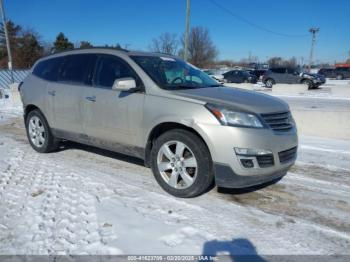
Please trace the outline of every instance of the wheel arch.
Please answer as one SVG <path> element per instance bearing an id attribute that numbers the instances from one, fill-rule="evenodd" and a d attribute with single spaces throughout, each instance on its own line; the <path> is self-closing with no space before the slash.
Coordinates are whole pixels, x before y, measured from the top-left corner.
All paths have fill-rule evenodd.
<path id="1" fill-rule="evenodd" d="M 24 119 L 26 120 L 27 117 L 30 112 L 34 110 L 38 110 L 42 113 L 43 113 L 41 109 L 37 106 L 33 104 L 28 104 L 30 105 L 26 105 L 24 109 Z"/>
<path id="2" fill-rule="evenodd" d="M 145 148 L 145 155 L 144 159 L 145 165 L 146 167 L 150 167 L 150 154 L 154 144 L 154 142 L 158 137 L 166 132 L 177 129 L 180 129 L 188 131 L 192 133 L 202 140 L 202 141 L 207 148 L 210 155 L 210 150 L 207 144 L 203 138 L 200 133 L 193 128 L 183 124 L 175 122 L 162 122 L 155 126 L 150 132 L 147 138 L 147 140 Z M 210 157 L 211 159 L 211 154 Z"/>

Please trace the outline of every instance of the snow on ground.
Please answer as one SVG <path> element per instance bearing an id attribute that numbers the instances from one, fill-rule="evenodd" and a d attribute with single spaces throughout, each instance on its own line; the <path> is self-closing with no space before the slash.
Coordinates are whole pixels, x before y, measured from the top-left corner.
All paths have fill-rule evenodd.
<path id="1" fill-rule="evenodd" d="M 301 137 L 298 161 L 285 178 L 273 185 L 252 190 L 237 190 L 215 189 L 200 197 L 192 199 L 177 199 L 165 193 L 156 183 L 149 169 L 143 167 L 140 160 L 98 149 L 73 143 L 65 143 L 58 152 L 47 154 L 38 154 L 31 149 L 26 138 L 20 111 L 0 105 L 0 254 L 261 254 L 350 254 L 350 172 L 349 155 L 350 141 Z"/>

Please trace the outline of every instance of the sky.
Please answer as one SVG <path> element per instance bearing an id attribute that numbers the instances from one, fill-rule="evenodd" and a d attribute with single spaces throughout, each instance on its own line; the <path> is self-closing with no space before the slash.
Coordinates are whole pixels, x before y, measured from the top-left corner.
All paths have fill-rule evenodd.
<path id="1" fill-rule="evenodd" d="M 317 35 L 317 40 L 315 50 L 315 61 L 328 62 L 341 61 L 350 57 L 350 0 L 250 0 L 246 1 L 236 0 L 191 0 L 191 26 L 203 26 L 208 28 L 212 39 L 219 51 L 219 58 L 238 60 L 252 56 L 257 56 L 261 62 L 273 56 L 280 56 L 286 58 L 294 56 L 300 61 L 307 61 L 309 56 L 311 41 L 311 34 L 307 31 L 311 27 L 319 27 L 320 31 Z M 164 32 L 174 33 L 179 36 L 183 34 L 185 27 L 185 20 L 186 0 L 53 0 L 3 0 L 7 18 L 26 28 L 33 28 L 40 34 L 43 41 L 53 42 L 58 33 L 63 32 L 73 44 L 83 40 L 89 41 L 95 45 L 114 44 L 119 43 L 129 49 L 138 50 L 147 50 L 152 40 Z M 221 6 L 214 5 L 213 1 Z"/>

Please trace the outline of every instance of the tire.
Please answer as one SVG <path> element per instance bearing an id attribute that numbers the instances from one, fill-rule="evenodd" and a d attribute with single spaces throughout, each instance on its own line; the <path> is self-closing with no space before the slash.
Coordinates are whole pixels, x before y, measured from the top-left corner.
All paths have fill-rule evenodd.
<path id="1" fill-rule="evenodd" d="M 58 140 L 53 136 L 50 128 L 45 117 L 40 111 L 36 109 L 28 113 L 28 114 L 25 120 L 26 130 L 28 140 L 30 144 L 34 150 L 40 153 L 48 153 L 58 149 Z"/>
<path id="2" fill-rule="evenodd" d="M 174 129 L 163 134 L 157 138 L 151 152 L 151 167 L 155 178 L 159 185 L 168 193 L 176 197 L 185 198 L 195 197 L 200 195 L 207 191 L 213 184 L 214 178 L 212 162 L 208 148 L 200 138 L 194 134 L 188 131 L 180 129 Z M 181 154 L 176 154 L 177 148 Z M 184 151 L 180 149 L 185 148 Z"/>
<path id="3" fill-rule="evenodd" d="M 308 87 L 308 89 L 312 89 L 313 87 L 313 82 L 309 80 L 305 79 L 307 80 L 304 80 L 300 83 L 307 85 Z"/>
<path id="4" fill-rule="evenodd" d="M 272 79 L 267 79 L 265 82 L 265 86 L 269 88 L 273 88 L 272 87 L 275 83 L 276 82 Z"/>
<path id="5" fill-rule="evenodd" d="M 343 79 L 343 75 L 339 74 L 340 75 L 336 75 L 336 79 L 338 80 L 342 80 Z"/>

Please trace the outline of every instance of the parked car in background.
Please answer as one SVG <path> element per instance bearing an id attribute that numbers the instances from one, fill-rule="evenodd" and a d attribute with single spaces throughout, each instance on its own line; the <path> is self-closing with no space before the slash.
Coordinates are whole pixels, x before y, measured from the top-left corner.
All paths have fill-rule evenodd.
<path id="1" fill-rule="evenodd" d="M 273 181 L 284 176 L 296 160 L 298 141 L 296 126 L 287 103 L 277 98 L 236 88 L 223 87 L 202 71 L 176 57 L 167 55 L 141 52 L 131 52 L 102 48 L 74 50 L 48 56 L 37 61 L 28 77 L 23 81 L 20 90 L 24 111 L 25 124 L 28 140 L 33 149 L 40 153 L 47 153 L 58 149 L 61 140 L 70 140 L 114 151 L 143 159 L 146 166 L 152 168 L 155 179 L 166 192 L 178 197 L 193 197 L 205 193 L 215 182 L 218 187 L 241 188 Z"/>
<path id="2" fill-rule="evenodd" d="M 318 72 L 319 75 L 322 75 L 327 78 L 334 78 L 335 76 L 334 68 L 321 68 Z"/>
<path id="3" fill-rule="evenodd" d="M 336 79 L 340 80 L 350 78 L 350 67 L 345 67 L 346 66 L 342 67 L 336 67 L 334 70 L 334 74 L 336 78 Z"/>
<path id="4" fill-rule="evenodd" d="M 266 73 L 267 69 L 254 69 L 250 70 L 246 70 L 251 74 L 252 74 L 256 76 L 258 80 L 262 80 L 263 75 Z"/>
<path id="5" fill-rule="evenodd" d="M 204 72 L 214 79 L 215 80 L 221 83 L 224 83 L 225 81 L 224 77 L 221 71 L 220 70 L 210 69 L 206 69 L 202 71 Z"/>
<path id="6" fill-rule="evenodd" d="M 254 75 L 248 72 L 249 71 L 239 70 L 232 70 L 223 74 L 225 80 L 230 83 L 256 83 L 258 78 Z"/>
<path id="7" fill-rule="evenodd" d="M 290 68 L 272 68 L 265 73 L 262 80 L 266 87 L 271 88 L 274 84 L 278 83 L 293 84 L 306 84 L 309 89 L 317 88 L 321 85 L 325 83 L 325 77 L 321 75 L 317 74 L 313 74 L 304 72 L 299 72 L 298 70 Z"/>

